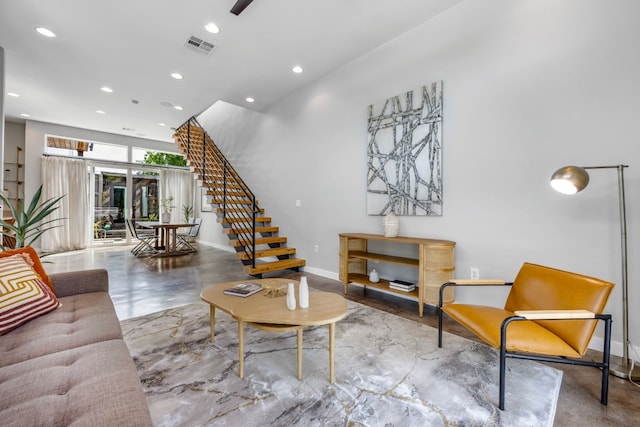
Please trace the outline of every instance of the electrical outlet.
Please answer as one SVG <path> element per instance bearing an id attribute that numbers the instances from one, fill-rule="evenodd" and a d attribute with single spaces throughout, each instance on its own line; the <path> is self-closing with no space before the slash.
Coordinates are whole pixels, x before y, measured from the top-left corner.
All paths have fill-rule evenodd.
<path id="1" fill-rule="evenodd" d="M 473 280 L 478 280 L 480 279 L 480 275 L 479 268 L 473 267 L 471 267 L 470 270 L 470 279 Z"/>
<path id="2" fill-rule="evenodd" d="M 299 199 L 295 201 L 295 206 L 298 208 L 302 207 L 301 206 L 301 199 L 300 201 Z"/>
<path id="3" fill-rule="evenodd" d="M 314 245 L 314 252 L 317 253 L 319 252 L 319 245 Z"/>

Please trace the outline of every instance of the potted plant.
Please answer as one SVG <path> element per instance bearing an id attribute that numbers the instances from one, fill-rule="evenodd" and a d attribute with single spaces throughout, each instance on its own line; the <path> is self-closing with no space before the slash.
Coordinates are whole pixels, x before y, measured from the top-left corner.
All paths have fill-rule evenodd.
<path id="1" fill-rule="evenodd" d="M 182 205 L 182 211 L 185 222 L 185 223 L 189 223 L 190 217 L 192 216 L 193 212 L 193 207 L 191 206 Z"/>
<path id="2" fill-rule="evenodd" d="M 4 250 L 11 249 L 7 243 L 13 244 L 13 248 L 21 248 L 30 245 L 48 230 L 61 226 L 63 224 L 54 224 L 61 219 L 46 220 L 47 217 L 58 208 L 57 204 L 64 196 L 56 197 L 40 202 L 42 188 L 42 184 L 35 193 L 26 210 L 23 200 L 18 200 L 16 205 L 12 204 L 10 199 L 2 192 L 0 192 L 0 198 L 4 208 L 10 211 L 12 218 L 6 219 L 0 219 L 0 225 L 3 238 L 0 247 Z"/>
<path id="3" fill-rule="evenodd" d="M 161 206 L 163 210 L 162 216 L 161 216 L 163 224 L 164 223 L 169 223 L 171 219 L 171 215 L 172 209 L 176 206 L 173 206 L 173 201 L 174 199 L 172 195 L 168 197 L 161 200 Z"/>

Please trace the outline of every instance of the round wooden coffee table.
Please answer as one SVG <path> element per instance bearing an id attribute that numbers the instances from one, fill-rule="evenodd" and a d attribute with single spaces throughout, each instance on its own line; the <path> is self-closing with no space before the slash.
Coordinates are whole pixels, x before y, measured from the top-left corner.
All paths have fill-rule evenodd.
<path id="1" fill-rule="evenodd" d="M 248 297 L 233 296 L 224 294 L 224 290 L 245 282 L 259 283 L 265 286 L 285 286 L 289 283 L 294 283 L 296 287 L 296 295 L 298 295 L 298 281 L 289 279 L 277 278 L 229 282 L 214 285 L 203 290 L 201 294 L 201 299 L 210 305 L 211 343 L 215 338 L 215 313 L 216 307 L 230 314 L 238 323 L 238 338 L 239 376 L 243 379 L 244 371 L 244 325 L 247 324 L 260 329 L 272 332 L 297 331 L 297 373 L 298 379 L 302 379 L 302 332 L 304 327 L 315 325 L 329 325 L 329 376 L 330 384 L 334 382 L 334 355 L 335 323 L 347 315 L 347 302 L 341 295 L 325 292 L 317 292 L 313 291 L 309 293 L 309 307 L 292 310 L 287 309 L 285 297 L 269 297 L 264 290 Z"/>

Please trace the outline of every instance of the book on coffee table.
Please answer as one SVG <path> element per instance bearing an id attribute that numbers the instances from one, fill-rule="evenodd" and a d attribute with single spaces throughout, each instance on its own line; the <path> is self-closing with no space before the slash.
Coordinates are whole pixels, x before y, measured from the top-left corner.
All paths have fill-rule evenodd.
<path id="1" fill-rule="evenodd" d="M 223 292 L 224 294 L 242 297 L 247 297 L 256 293 L 262 290 L 263 288 L 261 284 L 253 283 L 240 283 L 231 288 L 225 289 Z"/>

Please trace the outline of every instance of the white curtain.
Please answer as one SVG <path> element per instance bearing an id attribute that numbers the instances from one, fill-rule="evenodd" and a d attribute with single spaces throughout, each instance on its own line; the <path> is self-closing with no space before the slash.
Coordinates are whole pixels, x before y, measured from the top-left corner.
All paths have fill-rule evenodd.
<path id="1" fill-rule="evenodd" d="M 160 184 L 161 200 L 173 197 L 172 205 L 175 207 L 171 210 L 171 222 L 184 222 L 183 207 L 185 206 L 193 208 L 193 212 L 195 212 L 195 189 L 194 176 L 191 171 L 187 170 L 161 169 L 160 174 Z M 192 212 L 191 216 L 195 216 Z"/>
<path id="2" fill-rule="evenodd" d="M 90 201 L 89 188 L 89 180 L 86 163 L 82 160 L 43 156 L 42 161 L 42 180 L 43 184 L 42 201 L 57 197 L 64 196 L 59 203 L 59 207 L 47 219 L 59 218 L 62 225 L 46 232 L 41 236 L 41 249 L 46 252 L 56 252 L 82 249 L 89 245 L 92 231 L 89 222 Z"/>

